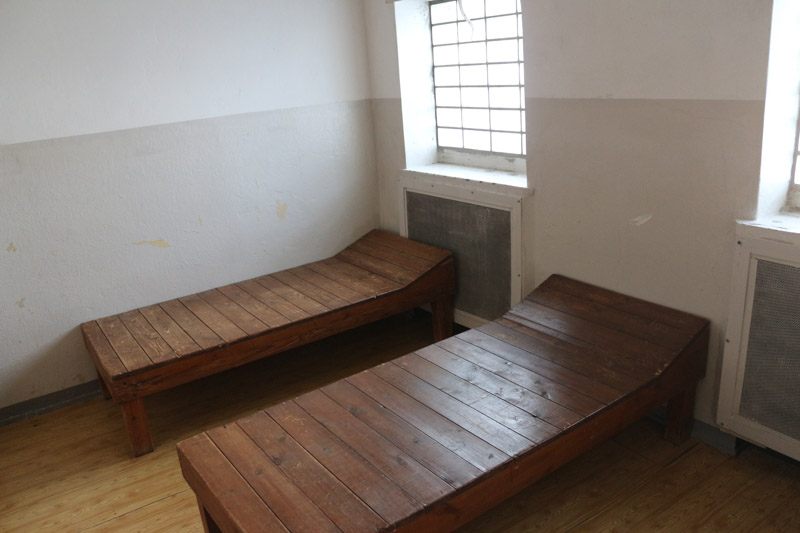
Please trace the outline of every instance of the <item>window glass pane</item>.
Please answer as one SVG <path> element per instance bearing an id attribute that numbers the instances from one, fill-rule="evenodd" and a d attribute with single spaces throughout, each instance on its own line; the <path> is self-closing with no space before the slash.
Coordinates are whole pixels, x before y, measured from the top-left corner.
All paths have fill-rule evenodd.
<path id="1" fill-rule="evenodd" d="M 492 151 L 505 153 L 520 154 L 522 151 L 522 143 L 521 145 L 522 138 L 521 134 L 513 133 L 492 132 L 491 136 L 492 146 Z"/>
<path id="2" fill-rule="evenodd" d="M 462 127 L 461 118 L 461 110 L 457 108 L 437 108 L 436 112 L 437 114 L 437 125 L 444 127 L 458 128 Z"/>
<path id="3" fill-rule="evenodd" d="M 515 132 L 520 132 L 521 130 L 520 112 L 512 110 L 491 110 L 491 124 L 492 130 L 501 130 Z"/>
<path id="4" fill-rule="evenodd" d="M 456 1 L 453 1 L 430 5 L 431 23 L 434 24 L 456 21 L 457 15 L 457 8 Z"/>
<path id="5" fill-rule="evenodd" d="M 447 45 L 443 46 L 435 46 L 433 49 L 433 65 L 452 65 L 458 63 L 458 45 Z"/>
<path id="6" fill-rule="evenodd" d="M 490 133 L 487 131 L 482 131 L 464 130 L 464 148 L 485 151 L 491 150 L 490 139 Z"/>
<path id="7" fill-rule="evenodd" d="M 474 21 L 476 18 L 480 18 L 484 16 L 484 0 L 462 0 L 462 4 L 464 11 L 468 17 Z"/>
<path id="8" fill-rule="evenodd" d="M 516 15 L 510 15 L 501 17 L 486 19 L 486 31 L 488 39 L 497 39 L 517 37 L 517 19 Z"/>
<path id="9" fill-rule="evenodd" d="M 489 16 L 513 13 L 517 11 L 517 0 L 487 0 L 486 5 L 486 15 Z"/>
<path id="10" fill-rule="evenodd" d="M 522 137 L 522 154 L 525 155 L 526 155 L 527 150 L 526 149 L 526 134 L 523 134 Z"/>
<path id="11" fill-rule="evenodd" d="M 437 26 L 433 26 L 431 30 L 432 32 L 432 44 L 437 45 L 454 43 L 458 42 L 458 25 L 455 23 Z"/>
<path id="12" fill-rule="evenodd" d="M 461 84 L 466 86 L 483 85 L 487 85 L 487 69 L 485 65 L 475 65 L 473 66 L 465 66 L 461 67 Z"/>
<path id="13" fill-rule="evenodd" d="M 437 87 L 444 86 L 459 86 L 459 67 L 455 66 L 450 67 L 434 67 L 434 82 Z"/>
<path id="14" fill-rule="evenodd" d="M 488 62 L 513 62 L 518 60 L 518 45 L 516 40 L 503 40 L 501 41 L 492 41 L 487 43 L 487 58 Z"/>
<path id="15" fill-rule="evenodd" d="M 488 72 L 490 83 L 493 85 L 519 85 L 520 81 L 519 72 L 519 66 L 515 62 L 510 64 L 494 64 L 488 66 Z"/>
<path id="16" fill-rule="evenodd" d="M 462 130 L 456 129 L 438 128 L 438 142 L 440 146 L 463 148 L 462 139 Z"/>
<path id="17" fill-rule="evenodd" d="M 436 102 L 437 135 L 439 146 L 521 155 L 525 151 L 524 72 L 522 61 L 522 25 L 520 0 L 462 0 L 463 12 L 455 0 L 442 1 L 434 0 L 430 7 L 432 50 L 434 64 L 433 73 Z"/>
<path id="18" fill-rule="evenodd" d="M 519 38 L 518 43 L 518 47 L 519 61 L 524 61 L 523 40 Z"/>
<path id="19" fill-rule="evenodd" d="M 461 64 L 467 64 L 486 63 L 486 46 L 485 42 L 463 44 L 459 46 L 460 60 Z"/>
<path id="20" fill-rule="evenodd" d="M 490 99 L 491 107 L 496 108 L 520 108 L 520 91 L 518 87 L 490 87 Z"/>
<path id="21" fill-rule="evenodd" d="M 486 38 L 486 27 L 485 20 L 481 19 L 482 20 L 473 20 L 471 25 L 466 22 L 460 22 L 458 25 L 458 34 L 460 42 L 479 41 L 484 41 Z"/>
<path id="22" fill-rule="evenodd" d="M 463 123 L 463 128 L 484 129 L 488 130 L 490 125 L 489 120 L 489 109 L 463 109 L 462 115 Z"/>
<path id="23" fill-rule="evenodd" d="M 460 94 L 460 88 L 437 88 L 435 91 L 436 106 L 444 106 L 457 107 L 461 105 Z"/>
<path id="24" fill-rule="evenodd" d="M 484 87 L 466 87 L 461 90 L 462 105 L 466 107 L 488 107 L 488 90 Z"/>

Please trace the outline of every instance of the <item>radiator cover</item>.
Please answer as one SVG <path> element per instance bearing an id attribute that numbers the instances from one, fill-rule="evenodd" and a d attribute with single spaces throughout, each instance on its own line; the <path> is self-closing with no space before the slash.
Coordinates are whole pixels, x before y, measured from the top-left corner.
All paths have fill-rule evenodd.
<path id="1" fill-rule="evenodd" d="M 794 243 L 740 236 L 738 240 L 737 260 L 734 269 L 734 281 L 723 362 L 718 413 L 718 421 L 723 428 L 753 443 L 773 449 L 800 460 L 800 245 Z"/>
<path id="2" fill-rule="evenodd" d="M 455 305 L 457 309 L 486 320 L 496 319 L 509 309 L 511 301 L 511 216 L 510 211 L 406 190 L 407 225 L 409 238 L 451 250 L 454 255 L 458 287 Z"/>

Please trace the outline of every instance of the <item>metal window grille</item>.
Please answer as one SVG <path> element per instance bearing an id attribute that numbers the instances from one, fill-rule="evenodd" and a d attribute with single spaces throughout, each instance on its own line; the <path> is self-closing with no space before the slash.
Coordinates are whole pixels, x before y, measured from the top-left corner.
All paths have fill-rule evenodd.
<path id="1" fill-rule="evenodd" d="M 430 12 L 437 133 L 438 147 L 517 155 L 524 155 L 526 146 L 524 76 L 521 6 L 521 0 L 461 0 L 461 7 L 457 0 L 433 0 L 429 6 Z"/>

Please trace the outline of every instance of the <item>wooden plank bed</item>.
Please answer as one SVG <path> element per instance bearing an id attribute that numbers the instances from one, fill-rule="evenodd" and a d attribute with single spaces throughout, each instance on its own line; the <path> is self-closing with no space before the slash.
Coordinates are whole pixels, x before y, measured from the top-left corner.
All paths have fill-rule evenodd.
<path id="1" fill-rule="evenodd" d="M 439 340 L 450 336 L 452 325 L 452 296 L 455 290 L 453 255 L 448 251 L 416 242 L 375 229 L 332 258 L 85 323 L 81 327 L 86 346 L 93 359 L 105 394 L 120 404 L 135 457 L 152 451 L 153 445 L 143 401 L 146 396 L 389 316 L 429 303 L 433 314 L 434 339 Z"/>
<path id="2" fill-rule="evenodd" d="M 666 436 L 677 441 L 688 438 L 697 381 L 704 377 L 709 321 L 559 276 L 554 275 L 502 318 L 229 424 L 179 442 L 178 451 L 184 476 L 195 492 L 206 531 L 291 532 L 448 531 L 457 528 L 538 479 L 600 443 L 663 403 L 667 403 Z"/>

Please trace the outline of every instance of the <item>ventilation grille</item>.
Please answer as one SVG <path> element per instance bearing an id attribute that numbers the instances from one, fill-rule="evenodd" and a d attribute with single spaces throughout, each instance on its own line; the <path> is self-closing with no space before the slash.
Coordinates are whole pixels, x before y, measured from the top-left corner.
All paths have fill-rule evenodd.
<path id="1" fill-rule="evenodd" d="M 408 231 L 409 238 L 451 250 L 454 254 L 458 286 L 454 306 L 459 310 L 483 319 L 492 320 L 499 317 L 509 309 L 511 298 L 511 220 L 509 211 L 410 191 L 406 191 L 406 200 Z"/>
<path id="2" fill-rule="evenodd" d="M 741 416 L 800 441 L 800 268 L 763 259 L 757 259 L 750 325 L 739 412 Z"/>

